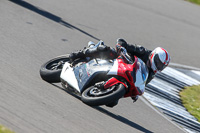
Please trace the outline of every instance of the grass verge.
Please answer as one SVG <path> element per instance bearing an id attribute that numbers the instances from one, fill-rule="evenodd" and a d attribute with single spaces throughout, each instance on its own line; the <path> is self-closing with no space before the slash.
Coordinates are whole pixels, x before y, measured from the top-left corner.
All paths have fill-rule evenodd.
<path id="1" fill-rule="evenodd" d="M 0 133 L 14 133 L 14 132 L 1 125 L 0 126 Z"/>
<path id="2" fill-rule="evenodd" d="M 197 118 L 200 123 L 200 86 L 192 86 L 190 87 L 186 87 L 183 89 L 184 90 L 180 92 L 181 99 L 183 104 L 188 111 L 189 112 L 196 118 Z"/>
<path id="3" fill-rule="evenodd" d="M 186 0 L 196 4 L 200 5 L 200 0 Z"/>

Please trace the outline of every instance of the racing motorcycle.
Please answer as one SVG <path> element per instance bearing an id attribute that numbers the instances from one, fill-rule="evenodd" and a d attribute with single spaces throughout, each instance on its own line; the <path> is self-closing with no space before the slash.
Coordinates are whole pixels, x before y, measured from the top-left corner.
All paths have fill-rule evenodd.
<path id="1" fill-rule="evenodd" d="M 108 105 L 113 102 L 118 100 L 123 97 L 130 97 L 138 95 L 142 95 L 145 89 L 145 85 L 148 77 L 148 69 L 146 65 L 142 60 L 135 56 L 132 58 L 129 56 L 125 48 L 120 47 L 119 53 L 119 57 L 112 60 L 96 58 L 94 59 L 78 59 L 73 62 L 70 62 L 69 55 L 60 56 L 53 59 L 45 63 L 41 66 L 40 73 L 42 79 L 50 83 L 56 83 L 61 82 L 62 86 L 68 91 L 72 92 L 77 95 L 81 97 L 82 102 L 86 104 L 91 106 Z M 103 41 L 99 41 L 94 47 L 98 47 L 98 46 L 103 44 Z M 103 81 L 103 86 L 97 86 L 102 83 Z"/>

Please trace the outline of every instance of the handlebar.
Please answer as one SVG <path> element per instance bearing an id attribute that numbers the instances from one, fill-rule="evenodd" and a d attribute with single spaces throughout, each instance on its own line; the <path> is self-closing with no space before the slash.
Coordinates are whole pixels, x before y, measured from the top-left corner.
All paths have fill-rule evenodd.
<path id="1" fill-rule="evenodd" d="M 134 63 L 132 59 L 129 55 L 126 49 L 123 47 L 119 45 L 116 45 L 116 47 L 118 54 L 120 54 L 123 58 L 124 56 L 124 58 L 129 64 L 133 64 Z M 100 46 L 100 45 L 104 45 L 104 43 L 101 39 L 94 47 L 96 47 L 96 48 Z"/>
<path id="2" fill-rule="evenodd" d="M 124 56 L 124 58 L 128 63 L 133 64 L 133 60 L 132 59 L 129 55 L 126 49 L 123 47 L 117 45 L 117 52 L 119 49 L 120 53 L 120 54 L 123 58 Z"/>

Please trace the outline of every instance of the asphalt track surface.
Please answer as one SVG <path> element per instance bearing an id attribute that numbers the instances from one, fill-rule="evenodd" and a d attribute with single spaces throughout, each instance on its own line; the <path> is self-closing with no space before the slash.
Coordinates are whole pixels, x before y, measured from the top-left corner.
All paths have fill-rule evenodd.
<path id="1" fill-rule="evenodd" d="M 181 0 L 108 0 L 55 0 L 42 1 L 40 0 L 0 0 L 0 100 L 0 123 L 13 130 L 17 133 L 78 133 L 85 132 L 89 133 L 102 132 L 113 132 L 117 133 L 126 132 L 184 132 L 165 118 L 141 99 L 133 105 L 131 99 L 122 99 L 116 107 L 110 108 L 104 106 L 92 108 L 84 104 L 78 99 L 63 91 L 59 84 L 52 85 L 41 80 L 39 73 L 40 66 L 46 61 L 56 56 L 68 53 L 72 51 L 82 49 L 87 43 L 90 40 L 97 42 L 98 38 L 104 40 L 107 45 L 114 46 L 116 39 L 120 37 L 125 38 L 128 42 L 141 44 L 147 48 L 152 49 L 158 46 L 166 48 L 171 55 L 173 62 L 191 66 L 200 67 L 200 63 L 196 60 L 200 57 L 200 36 L 200 7 Z"/>

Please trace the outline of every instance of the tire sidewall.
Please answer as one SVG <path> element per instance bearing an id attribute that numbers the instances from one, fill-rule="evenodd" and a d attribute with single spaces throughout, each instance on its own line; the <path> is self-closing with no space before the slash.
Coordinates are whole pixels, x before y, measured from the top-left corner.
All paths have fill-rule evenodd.
<path id="1" fill-rule="evenodd" d="M 69 57 L 69 55 L 62 55 L 64 56 L 60 56 L 50 60 L 43 64 L 40 69 L 40 75 L 42 79 L 50 83 L 56 83 L 60 82 L 60 76 L 62 69 L 55 70 L 51 70 L 47 69 L 47 66 L 51 63 L 56 62 L 58 60 L 64 59 L 68 59 Z"/>

